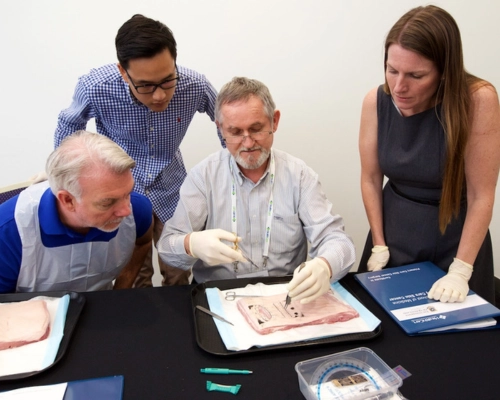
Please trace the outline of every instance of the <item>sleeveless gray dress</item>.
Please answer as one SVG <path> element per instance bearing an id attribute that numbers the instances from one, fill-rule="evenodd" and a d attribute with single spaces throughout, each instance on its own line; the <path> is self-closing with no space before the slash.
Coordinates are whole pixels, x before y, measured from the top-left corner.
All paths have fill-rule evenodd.
<path id="1" fill-rule="evenodd" d="M 422 261 L 431 261 L 446 271 L 456 255 L 465 219 L 467 205 L 464 196 L 459 216 L 449 224 L 443 236 L 439 229 L 439 202 L 441 193 L 446 151 L 446 141 L 444 131 L 438 119 L 439 107 L 430 109 L 409 117 L 402 117 L 392 102 L 391 96 L 386 95 L 380 85 L 377 94 L 378 135 L 378 154 L 381 170 L 388 179 L 383 189 L 383 216 L 385 240 L 390 252 L 390 260 L 385 268 L 395 267 Z M 469 283 L 470 289 L 494 304 L 494 277 L 492 245 L 489 231 L 474 263 L 474 272 Z M 371 232 L 369 232 L 357 272 L 366 272 L 368 260 L 371 254 L 372 244 Z"/>

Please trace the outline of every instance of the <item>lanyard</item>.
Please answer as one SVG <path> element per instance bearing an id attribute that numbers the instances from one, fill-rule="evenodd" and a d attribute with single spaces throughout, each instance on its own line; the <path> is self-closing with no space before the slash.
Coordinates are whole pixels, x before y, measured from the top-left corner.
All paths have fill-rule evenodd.
<path id="1" fill-rule="evenodd" d="M 275 177 L 275 163 L 273 150 L 271 150 L 269 171 L 270 179 L 271 191 L 268 203 L 266 224 L 265 228 L 264 237 L 263 262 L 263 269 L 266 269 L 269 251 L 271 232 L 273 213 L 274 210 L 273 205 L 273 193 Z M 230 157 L 230 167 L 232 179 L 231 194 L 232 207 L 231 210 L 231 218 L 232 232 L 237 233 L 237 187 L 234 173 L 233 172 L 233 166 Z M 237 270 L 237 266 L 235 264 L 235 270 Z"/>

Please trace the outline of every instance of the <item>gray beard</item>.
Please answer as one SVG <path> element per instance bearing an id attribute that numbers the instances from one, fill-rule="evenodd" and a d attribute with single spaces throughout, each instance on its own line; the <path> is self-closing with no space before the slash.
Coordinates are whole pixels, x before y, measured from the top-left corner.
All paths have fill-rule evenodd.
<path id="1" fill-rule="evenodd" d="M 235 157 L 235 159 L 238 165 L 245 169 L 256 169 L 262 166 L 266 162 L 270 155 L 270 150 L 266 149 L 260 148 L 261 152 L 258 158 L 251 157 L 249 163 L 240 156 L 241 151 L 246 151 L 251 149 L 243 148 L 238 151 Z"/>
<path id="2" fill-rule="evenodd" d="M 109 223 L 103 226 L 97 227 L 98 230 L 108 233 L 116 231 L 119 227 L 124 218 L 123 217 L 120 221 L 120 224 L 114 228 L 108 228 Z M 116 222 L 118 222 L 117 220 Z"/>

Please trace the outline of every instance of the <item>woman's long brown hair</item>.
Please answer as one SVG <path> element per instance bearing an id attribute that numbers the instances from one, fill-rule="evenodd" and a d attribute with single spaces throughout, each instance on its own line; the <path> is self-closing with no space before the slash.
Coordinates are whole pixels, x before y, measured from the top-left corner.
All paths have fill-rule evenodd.
<path id="1" fill-rule="evenodd" d="M 435 106 L 441 104 L 441 112 L 436 108 L 437 115 L 443 127 L 446 137 L 446 160 L 443 178 L 443 184 L 439 212 L 439 224 L 440 230 L 444 235 L 447 225 L 458 215 L 465 188 L 465 152 L 468 139 L 471 119 L 471 93 L 473 89 L 487 83 L 468 73 L 464 68 L 461 38 L 459 28 L 451 15 L 441 8 L 434 6 L 427 6 L 414 8 L 401 17 L 391 29 L 386 39 L 385 46 L 384 71 L 385 73 L 389 46 L 393 44 L 398 44 L 408 50 L 413 51 L 434 62 L 441 76 L 441 80 L 435 95 Z M 391 94 L 386 80 L 384 87 L 386 93 Z"/>

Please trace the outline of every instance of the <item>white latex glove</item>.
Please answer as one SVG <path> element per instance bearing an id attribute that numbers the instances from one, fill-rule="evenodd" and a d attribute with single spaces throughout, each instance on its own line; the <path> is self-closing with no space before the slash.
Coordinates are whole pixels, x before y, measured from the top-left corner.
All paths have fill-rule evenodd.
<path id="1" fill-rule="evenodd" d="M 28 180 L 31 181 L 31 184 L 34 184 L 42 182 L 47 180 L 48 179 L 47 175 L 45 171 L 42 171 L 30 177 Z"/>
<path id="2" fill-rule="evenodd" d="M 287 287 L 289 292 L 288 295 L 294 300 L 300 300 L 301 304 L 306 304 L 327 292 L 330 288 L 330 281 L 331 271 L 329 266 L 322 258 L 315 258 L 305 263 L 301 270 L 299 266 L 294 270 L 294 274 L 293 278 Z"/>
<path id="3" fill-rule="evenodd" d="M 372 249 L 372 254 L 369 259 L 367 263 L 367 267 L 368 271 L 378 271 L 385 267 L 388 262 L 390 257 L 389 248 L 386 246 L 375 245 Z"/>
<path id="4" fill-rule="evenodd" d="M 428 298 L 441 301 L 442 302 L 463 302 L 467 296 L 469 289 L 468 283 L 473 271 L 473 266 L 454 257 L 454 260 L 450 266 L 447 275 L 446 275 L 435 282 L 428 293 Z"/>
<path id="5" fill-rule="evenodd" d="M 221 242 L 222 239 L 230 242 L 241 241 L 241 237 L 236 237 L 233 233 L 220 229 L 211 229 L 208 230 L 191 233 L 189 239 L 189 249 L 192 256 L 200 259 L 211 266 L 238 261 L 245 261 L 245 260 L 241 253 L 233 249 L 229 246 Z"/>

